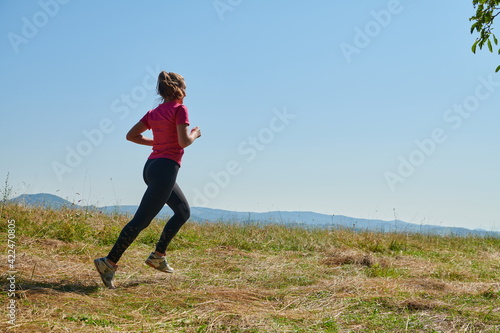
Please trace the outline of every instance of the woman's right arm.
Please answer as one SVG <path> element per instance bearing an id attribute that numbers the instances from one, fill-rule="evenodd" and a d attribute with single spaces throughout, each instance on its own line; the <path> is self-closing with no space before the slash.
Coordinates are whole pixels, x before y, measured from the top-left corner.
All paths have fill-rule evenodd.
<path id="1" fill-rule="evenodd" d="M 201 136 L 201 131 L 199 127 L 195 127 L 189 131 L 189 125 L 187 124 L 179 124 L 181 125 L 177 125 L 177 131 L 178 141 L 179 145 L 183 148 L 185 148 L 190 145 L 198 138 Z"/>

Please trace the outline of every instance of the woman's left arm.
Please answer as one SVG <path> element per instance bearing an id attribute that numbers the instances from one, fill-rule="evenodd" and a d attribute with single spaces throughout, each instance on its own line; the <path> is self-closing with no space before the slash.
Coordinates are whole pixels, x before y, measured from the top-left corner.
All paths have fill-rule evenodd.
<path id="1" fill-rule="evenodd" d="M 153 146 L 153 139 L 145 137 L 141 134 L 144 132 L 148 129 L 145 124 L 140 121 L 132 127 L 129 131 L 126 136 L 126 139 L 132 142 L 143 145 L 149 146 Z"/>

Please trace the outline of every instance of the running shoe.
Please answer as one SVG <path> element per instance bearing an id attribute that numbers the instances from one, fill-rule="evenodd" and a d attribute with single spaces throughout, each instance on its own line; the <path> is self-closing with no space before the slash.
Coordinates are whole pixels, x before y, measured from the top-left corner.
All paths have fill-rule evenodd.
<path id="1" fill-rule="evenodd" d="M 102 257 L 104 258 L 99 258 L 94 260 L 94 263 L 96 268 L 99 273 L 104 285 L 110 289 L 114 289 L 116 288 L 113 281 L 117 266 L 113 266 L 108 260 L 106 257 Z"/>
<path id="2" fill-rule="evenodd" d="M 166 256 L 157 256 L 153 251 L 146 260 L 145 263 L 151 267 L 152 267 L 162 272 L 169 273 L 173 273 L 174 269 L 170 267 L 166 260 Z"/>

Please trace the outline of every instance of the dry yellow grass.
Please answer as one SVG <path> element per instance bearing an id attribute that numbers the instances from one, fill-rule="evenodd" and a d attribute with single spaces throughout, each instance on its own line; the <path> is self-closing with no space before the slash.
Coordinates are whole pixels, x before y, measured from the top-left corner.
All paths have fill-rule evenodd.
<path id="1" fill-rule="evenodd" d="M 12 326 L 2 319 L 0 330 L 7 332 L 494 332 L 500 331 L 500 241 L 496 239 L 463 238 L 362 233 L 340 230 L 307 230 L 277 226 L 252 226 L 188 223 L 173 242 L 168 257 L 176 272 L 170 276 L 156 271 L 142 263 L 152 249 L 155 236 L 161 228 L 161 221 L 153 225 L 125 253 L 116 277 L 117 290 L 104 289 L 92 263 L 92 259 L 106 254 L 114 237 L 127 218 L 118 216 L 112 218 L 96 213 L 75 217 L 78 212 L 69 210 L 62 212 L 10 206 L 2 208 L 2 220 L 17 219 L 16 289 L 17 311 L 16 325 Z M 6 237 L 1 240 L 0 266 L 4 272 L 8 271 Z M 56 223 L 67 232 L 57 234 L 48 223 Z M 7 304 L 8 298 L 4 291 L 1 304 Z"/>

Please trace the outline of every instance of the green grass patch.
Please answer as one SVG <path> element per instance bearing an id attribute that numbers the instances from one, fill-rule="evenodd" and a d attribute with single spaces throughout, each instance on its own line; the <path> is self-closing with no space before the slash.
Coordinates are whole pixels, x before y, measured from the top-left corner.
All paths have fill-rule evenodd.
<path id="1" fill-rule="evenodd" d="M 1 207 L 2 220 L 16 219 L 17 290 L 19 331 L 38 332 L 238 332 L 500 332 L 500 288 L 498 284 L 498 274 L 500 267 L 500 239 L 488 238 L 371 233 L 346 230 L 308 229 L 287 226 L 219 223 L 186 223 L 172 242 L 167 254 L 169 261 L 176 270 L 175 274 L 162 274 L 145 265 L 144 260 L 158 239 L 165 224 L 165 219 L 154 220 L 125 253 L 116 276 L 117 290 L 104 289 L 92 263 L 93 259 L 107 252 L 130 217 L 71 209 L 50 210 L 6 204 Z M 0 332 L 8 328 L 0 322 Z M 0 225 L 0 230 L 6 231 L 6 223 Z M 7 248 L 5 237 L 0 244 Z"/>

